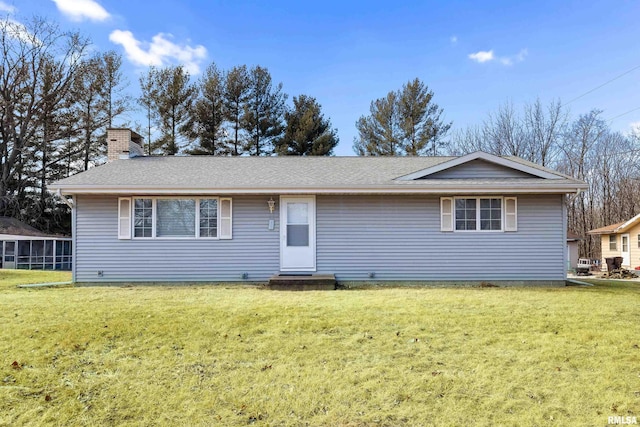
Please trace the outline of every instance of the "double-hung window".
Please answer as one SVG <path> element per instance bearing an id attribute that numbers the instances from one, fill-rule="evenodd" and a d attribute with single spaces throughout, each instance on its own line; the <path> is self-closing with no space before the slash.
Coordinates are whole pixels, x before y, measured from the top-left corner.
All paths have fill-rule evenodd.
<path id="1" fill-rule="evenodd" d="M 515 197 L 443 197 L 441 200 L 441 231 L 517 231 L 517 201 Z"/>
<path id="2" fill-rule="evenodd" d="M 119 239 L 138 238 L 208 238 L 231 239 L 231 199 L 214 197 L 202 198 L 188 198 L 136 197 L 131 198 L 121 198 L 119 202 Z M 132 221 L 128 221 L 127 217 L 132 217 Z M 129 228 L 133 228 L 133 234 Z M 127 210 L 130 205 L 131 209 Z"/>
<path id="3" fill-rule="evenodd" d="M 617 249 L 617 235 L 613 234 L 610 234 L 609 237 L 609 250 L 614 251 L 618 250 Z"/>

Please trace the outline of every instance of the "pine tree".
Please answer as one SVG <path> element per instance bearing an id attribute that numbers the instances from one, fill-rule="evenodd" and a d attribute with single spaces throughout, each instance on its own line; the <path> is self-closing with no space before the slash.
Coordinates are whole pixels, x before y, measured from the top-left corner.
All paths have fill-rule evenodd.
<path id="1" fill-rule="evenodd" d="M 318 156 L 331 155 L 339 140 L 336 129 L 332 129 L 330 119 L 325 119 L 321 111 L 321 106 L 315 98 L 305 95 L 293 98 L 293 109 L 286 111 L 285 116 L 286 127 L 283 138 L 277 142 L 277 153 L 281 155 Z"/>
<path id="2" fill-rule="evenodd" d="M 178 154 L 189 142 L 188 123 L 191 108 L 197 92 L 196 87 L 190 83 L 190 74 L 181 66 L 169 66 L 161 69 L 152 68 L 149 72 L 149 82 L 152 88 L 148 91 L 151 96 L 151 108 L 154 112 L 161 135 L 158 141 L 158 148 L 163 154 L 170 155 Z"/>
<path id="3" fill-rule="evenodd" d="M 356 123 L 359 135 L 354 141 L 354 151 L 360 155 L 437 155 L 439 149 L 445 145 L 443 138 L 451 127 L 451 123 L 444 122 L 442 118 L 443 110 L 433 100 L 434 93 L 422 82 L 417 78 L 404 85 L 401 90 L 389 92 L 385 98 L 381 98 L 371 103 L 370 108 L 370 115 L 361 117 Z"/>
<path id="4" fill-rule="evenodd" d="M 371 103 L 370 108 L 370 115 L 360 117 L 356 123 L 356 126 L 360 136 L 354 140 L 354 150 L 358 155 L 385 156 L 405 155 L 402 145 L 402 131 L 399 125 L 397 94 L 396 92 L 389 92 L 385 98 L 381 98 Z"/>
<path id="5" fill-rule="evenodd" d="M 256 156 L 274 154 L 274 142 L 281 136 L 284 129 L 284 117 L 286 96 L 282 91 L 282 82 L 273 87 L 271 75 L 266 68 L 256 66 L 250 70 L 250 89 L 248 99 L 244 106 L 244 114 L 241 127 L 247 132 L 247 138 L 244 147 L 245 151 Z"/>
<path id="6" fill-rule="evenodd" d="M 231 123 L 232 131 L 232 137 L 227 143 L 228 147 L 227 151 L 232 155 L 238 155 L 242 154 L 242 124 L 244 117 L 244 106 L 248 99 L 250 90 L 249 85 L 249 75 L 246 66 L 242 65 L 233 68 L 225 74 L 223 91 L 225 119 Z"/>
<path id="7" fill-rule="evenodd" d="M 398 113 L 404 141 L 404 149 L 407 155 L 422 155 L 429 154 L 434 156 L 438 155 L 438 149 L 444 145 L 442 138 L 451 127 L 451 123 L 443 123 L 441 116 L 444 110 L 432 101 L 434 93 L 422 82 L 417 78 L 404 85 L 399 94 L 398 103 Z"/>
<path id="8" fill-rule="evenodd" d="M 190 137 L 197 140 L 196 146 L 186 152 L 190 154 L 207 154 L 212 155 L 225 154 L 229 154 L 228 150 L 223 140 L 224 134 L 223 126 L 225 117 L 223 92 L 224 88 L 224 79 L 223 74 L 213 62 L 206 70 L 203 76 L 199 82 L 199 96 L 194 104 L 187 127 Z"/>

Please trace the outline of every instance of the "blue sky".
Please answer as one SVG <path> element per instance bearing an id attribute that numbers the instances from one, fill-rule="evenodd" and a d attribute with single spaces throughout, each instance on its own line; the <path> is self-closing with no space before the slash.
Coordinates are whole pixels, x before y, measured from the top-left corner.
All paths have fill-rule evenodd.
<path id="1" fill-rule="evenodd" d="M 223 69 L 242 64 L 267 66 L 275 82 L 283 82 L 285 92 L 291 96 L 305 94 L 316 97 L 338 131 L 340 142 L 335 154 L 351 156 L 356 120 L 368 112 L 370 102 L 418 76 L 435 92 L 435 101 L 444 109 L 447 120 L 453 121 L 455 130 L 481 123 L 490 113 L 509 100 L 517 108 L 539 97 L 544 104 L 556 98 L 567 102 L 635 67 L 640 66 L 640 3 L 633 1 L 457 1 L 427 2 L 335 1 L 313 2 L 288 1 L 98 0 L 0 0 L 0 10 L 19 21 L 35 14 L 56 20 L 63 28 L 76 29 L 89 36 L 98 50 L 113 49 L 123 54 L 131 93 L 136 94 L 139 73 L 148 65 L 185 64 L 195 76 L 213 60 Z M 640 125 L 640 68 L 569 104 L 573 118 L 594 108 L 604 109 L 603 118 L 610 119 L 637 108 L 610 122 L 614 129 L 626 132 L 635 124 Z M 139 119 L 134 113 L 128 120 Z"/>

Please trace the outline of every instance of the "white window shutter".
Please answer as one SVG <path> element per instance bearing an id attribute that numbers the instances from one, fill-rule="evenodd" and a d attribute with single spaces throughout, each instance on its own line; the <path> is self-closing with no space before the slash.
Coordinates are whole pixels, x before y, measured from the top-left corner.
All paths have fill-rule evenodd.
<path id="1" fill-rule="evenodd" d="M 232 239 L 232 198 L 220 198 L 220 239 Z"/>
<path id="2" fill-rule="evenodd" d="M 504 231 L 517 231 L 517 197 L 505 197 L 504 202 L 505 200 L 505 220 Z"/>
<path id="3" fill-rule="evenodd" d="M 131 198 L 118 198 L 118 239 L 131 239 Z"/>
<path id="4" fill-rule="evenodd" d="M 453 216 L 454 208 L 453 197 L 441 197 L 440 201 L 441 203 L 441 231 L 453 231 L 454 229 Z"/>

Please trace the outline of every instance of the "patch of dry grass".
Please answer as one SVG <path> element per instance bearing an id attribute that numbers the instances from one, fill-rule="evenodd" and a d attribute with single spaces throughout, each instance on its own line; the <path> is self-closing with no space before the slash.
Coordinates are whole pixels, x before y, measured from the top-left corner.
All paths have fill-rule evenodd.
<path id="1" fill-rule="evenodd" d="M 0 292 L 22 284 L 52 283 L 65 282 L 71 281 L 71 272 L 63 271 L 48 271 L 26 270 L 10 270 L 0 269 Z"/>
<path id="2" fill-rule="evenodd" d="M 593 288 L 389 289 L 292 293 L 233 286 L 24 289 L 0 287 L 0 425 L 48 424 L 61 425 L 366 425 L 605 425 L 609 415 L 640 416 L 640 284 L 599 282 Z"/>

